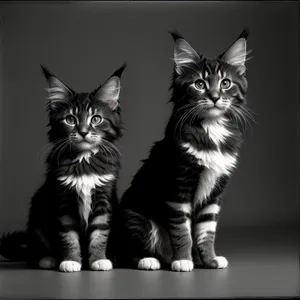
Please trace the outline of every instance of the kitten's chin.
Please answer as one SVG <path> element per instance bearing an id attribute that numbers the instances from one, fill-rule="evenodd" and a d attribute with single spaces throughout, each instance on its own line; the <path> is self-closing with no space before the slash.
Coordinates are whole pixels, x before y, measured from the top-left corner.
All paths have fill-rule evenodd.
<path id="1" fill-rule="evenodd" d="M 216 107 L 211 107 L 213 108 L 208 109 L 206 113 L 207 117 L 212 117 L 214 118 L 222 116 L 224 113 L 225 112 L 221 109 Z"/>
<path id="2" fill-rule="evenodd" d="M 75 147 L 79 150 L 91 150 L 95 148 L 96 146 L 93 144 L 89 143 L 85 141 L 81 141 L 81 142 L 75 144 Z"/>

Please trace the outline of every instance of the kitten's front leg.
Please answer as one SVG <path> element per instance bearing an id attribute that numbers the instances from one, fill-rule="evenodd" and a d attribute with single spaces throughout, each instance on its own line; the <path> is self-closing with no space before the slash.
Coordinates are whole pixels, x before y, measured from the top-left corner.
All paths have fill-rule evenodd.
<path id="1" fill-rule="evenodd" d="M 65 272 L 76 272 L 81 270 L 81 250 L 79 238 L 79 228 L 78 224 L 71 215 L 66 214 L 59 218 L 59 248 L 61 258 L 61 262 L 59 266 L 59 270 Z"/>
<path id="2" fill-rule="evenodd" d="M 190 207 L 190 204 L 185 204 L 173 203 L 169 202 L 170 210 L 168 215 L 170 240 L 173 254 L 172 263 L 171 267 L 173 271 L 192 271 L 194 266 L 193 267 L 192 253 L 191 255 L 192 248 L 191 225 L 190 217 L 182 208 L 182 206 Z"/>
<path id="3" fill-rule="evenodd" d="M 175 196 L 172 200 L 172 202 L 167 202 L 167 208 L 168 228 L 173 255 L 171 267 L 173 271 L 192 271 L 194 266 L 192 256 L 192 245 L 193 243 L 191 233 L 191 202 L 190 198 L 192 188 L 194 184 L 193 179 L 188 180 L 188 179 L 180 176 L 176 183 L 176 191 Z"/>
<path id="4" fill-rule="evenodd" d="M 97 191 L 95 198 L 95 203 L 92 216 L 90 218 L 88 231 L 89 237 L 89 262 L 91 270 L 100 271 L 98 270 L 104 271 L 111 270 L 113 267 L 112 262 L 107 258 L 106 254 L 108 237 L 110 232 L 111 224 L 112 211 L 111 210 L 111 204 L 108 198 L 103 191 Z"/>
<path id="5" fill-rule="evenodd" d="M 215 241 L 217 224 L 219 215 L 222 196 L 226 185 L 227 185 L 228 179 L 227 177 L 221 177 L 218 182 L 218 186 L 213 189 L 209 197 L 205 201 L 202 205 L 197 204 L 195 208 L 195 216 L 194 235 L 194 239 L 196 243 L 198 252 L 203 263 L 206 268 L 228 268 L 228 262 L 226 258 L 222 256 L 217 256 L 215 252 Z"/>

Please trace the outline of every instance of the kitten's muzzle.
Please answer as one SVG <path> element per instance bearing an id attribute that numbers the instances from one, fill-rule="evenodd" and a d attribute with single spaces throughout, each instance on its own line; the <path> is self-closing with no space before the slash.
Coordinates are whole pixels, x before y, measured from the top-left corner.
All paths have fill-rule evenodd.
<path id="1" fill-rule="evenodd" d="M 223 102 L 222 104 L 222 99 L 219 97 L 213 97 L 215 98 L 211 98 L 210 97 L 208 106 L 209 110 L 211 108 L 224 109 L 225 107 Z"/>
<path id="2" fill-rule="evenodd" d="M 87 131 L 82 131 L 78 133 L 84 138 L 82 139 L 84 139 L 88 133 Z"/>
<path id="3" fill-rule="evenodd" d="M 216 102 L 221 98 L 218 96 L 213 96 L 215 97 L 211 97 L 210 99 L 214 104 L 218 103 Z"/>

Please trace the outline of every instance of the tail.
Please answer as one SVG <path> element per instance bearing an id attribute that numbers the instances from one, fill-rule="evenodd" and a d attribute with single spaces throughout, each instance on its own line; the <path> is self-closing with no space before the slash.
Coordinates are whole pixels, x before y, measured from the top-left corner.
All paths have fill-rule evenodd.
<path id="1" fill-rule="evenodd" d="M 23 231 L 15 231 L 15 232 L 3 234 L 3 235 L 0 239 L 0 255 L 12 261 L 26 261 L 27 259 L 27 232 Z"/>

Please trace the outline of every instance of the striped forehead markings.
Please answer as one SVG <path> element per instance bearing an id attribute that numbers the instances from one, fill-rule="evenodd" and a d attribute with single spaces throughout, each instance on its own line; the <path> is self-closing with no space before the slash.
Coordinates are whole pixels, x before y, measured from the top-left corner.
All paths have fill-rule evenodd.
<path id="1" fill-rule="evenodd" d="M 218 61 L 214 62 L 214 61 L 210 63 L 206 63 L 205 67 L 204 68 L 204 73 L 203 71 L 205 79 L 210 75 L 213 75 L 214 73 L 218 73 L 218 72 L 220 68 L 219 62 Z"/>
<path id="2" fill-rule="evenodd" d="M 85 110 L 86 113 L 88 118 L 93 116 L 93 115 L 97 114 L 97 109 L 92 107 L 88 105 L 86 105 Z M 77 106 L 73 108 L 70 108 L 69 113 L 71 115 L 75 116 L 79 116 L 82 110 Z"/>
<path id="3" fill-rule="evenodd" d="M 217 74 L 220 80 L 221 79 L 225 77 L 226 77 L 226 72 L 220 68 L 220 65 L 217 61 L 215 65 L 212 65 L 206 64 L 204 69 L 203 71 L 199 73 L 201 79 L 207 79 L 208 76 L 213 74 Z"/>
<path id="4" fill-rule="evenodd" d="M 206 80 L 209 74 L 207 70 L 207 68 L 204 72 L 204 77 Z"/>
<path id="5" fill-rule="evenodd" d="M 216 73 L 219 69 L 219 62 L 217 62 L 215 67 L 215 71 Z"/>

